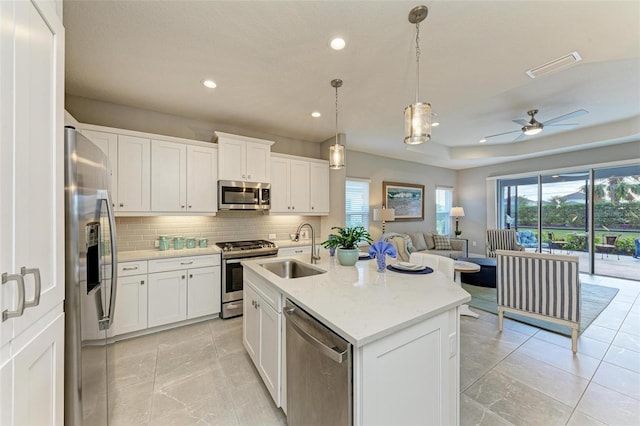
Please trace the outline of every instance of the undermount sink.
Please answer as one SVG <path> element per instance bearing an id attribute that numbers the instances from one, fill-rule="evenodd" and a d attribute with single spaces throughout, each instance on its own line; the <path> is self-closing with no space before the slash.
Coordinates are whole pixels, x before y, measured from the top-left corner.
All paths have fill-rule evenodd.
<path id="1" fill-rule="evenodd" d="M 295 260 L 283 260 L 283 261 L 263 263 L 260 266 L 284 279 L 290 279 L 301 278 L 326 273 L 326 271 L 318 268 L 313 267 L 307 264 L 299 262 Z"/>

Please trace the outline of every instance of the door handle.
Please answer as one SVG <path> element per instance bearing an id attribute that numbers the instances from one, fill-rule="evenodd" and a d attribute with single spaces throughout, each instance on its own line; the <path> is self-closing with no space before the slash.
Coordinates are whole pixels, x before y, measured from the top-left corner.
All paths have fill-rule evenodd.
<path id="1" fill-rule="evenodd" d="M 23 277 L 33 273 L 35 282 L 34 283 L 35 286 L 33 299 L 29 301 L 25 301 L 24 307 L 26 308 L 38 306 L 40 300 L 41 292 L 41 277 L 40 273 L 39 268 L 31 268 L 21 267 L 21 274 Z"/>
<path id="2" fill-rule="evenodd" d="M 18 301 L 16 310 L 12 311 L 6 310 L 2 312 L 2 320 L 3 322 L 10 318 L 22 316 L 25 305 L 25 294 L 24 281 L 22 275 L 17 274 L 13 275 L 9 275 L 6 273 L 2 273 L 2 283 L 3 285 L 11 281 L 16 281 L 18 290 Z"/>
<path id="3" fill-rule="evenodd" d="M 130 271 L 137 270 L 138 268 L 138 266 L 133 266 L 135 267 L 123 267 L 122 270 L 125 271 Z"/>

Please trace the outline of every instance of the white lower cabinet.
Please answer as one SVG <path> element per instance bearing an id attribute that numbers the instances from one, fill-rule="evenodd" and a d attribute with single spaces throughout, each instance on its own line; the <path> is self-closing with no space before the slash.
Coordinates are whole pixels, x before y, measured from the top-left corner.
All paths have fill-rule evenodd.
<path id="1" fill-rule="evenodd" d="M 281 402 L 281 345 L 282 313 L 281 294 L 275 290 L 272 286 L 245 269 L 244 289 L 243 332 L 243 343 L 276 405 L 280 408 Z"/>
<path id="2" fill-rule="evenodd" d="M 149 260 L 148 315 L 148 326 L 152 327 L 218 313 L 220 312 L 220 255 L 210 255 L 157 260 Z"/>
<path id="3" fill-rule="evenodd" d="M 179 271 L 174 271 L 150 274 L 149 279 L 148 299 L 149 303 L 148 310 L 148 323 L 149 327 L 157 326 L 185 320 L 187 317 L 187 307 L 186 303 L 187 293 L 187 270 Z"/>
<path id="4" fill-rule="evenodd" d="M 145 329 L 147 328 L 147 304 L 148 300 L 147 287 L 147 274 L 130 276 L 118 277 L 116 299 L 115 313 L 110 333 L 110 335 L 118 335 Z"/>

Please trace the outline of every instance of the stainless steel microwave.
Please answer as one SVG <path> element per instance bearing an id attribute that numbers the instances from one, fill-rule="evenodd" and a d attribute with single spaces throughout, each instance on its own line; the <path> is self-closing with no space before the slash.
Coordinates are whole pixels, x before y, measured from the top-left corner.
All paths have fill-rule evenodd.
<path id="1" fill-rule="evenodd" d="M 266 183 L 232 181 L 220 180 L 218 183 L 218 210 L 266 210 L 270 209 L 270 184 Z"/>

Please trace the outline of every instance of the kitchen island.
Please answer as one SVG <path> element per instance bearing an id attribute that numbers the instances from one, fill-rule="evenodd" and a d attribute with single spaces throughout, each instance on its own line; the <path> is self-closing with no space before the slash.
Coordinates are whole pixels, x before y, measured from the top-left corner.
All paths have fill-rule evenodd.
<path id="1" fill-rule="evenodd" d="M 352 267 L 343 267 L 324 251 L 321 262 L 314 266 L 327 272 L 307 277 L 291 279 L 282 278 L 260 266 L 269 262 L 280 262 L 283 258 L 244 261 L 245 295 L 244 343 L 274 400 L 286 413 L 286 363 L 283 306 L 286 297 L 344 339 L 353 345 L 353 424 L 459 424 L 459 325 L 458 306 L 470 300 L 469 294 L 438 272 L 427 274 L 406 274 L 389 271 L 377 273 L 375 260 L 362 260 Z M 261 315 L 273 329 L 264 331 L 262 323 L 252 322 L 252 311 L 256 306 L 269 308 L 268 315 Z M 259 344 L 252 343 L 255 327 L 259 327 Z M 292 256 L 296 261 L 308 263 L 308 256 Z M 256 303 L 247 303 L 253 297 Z"/>

